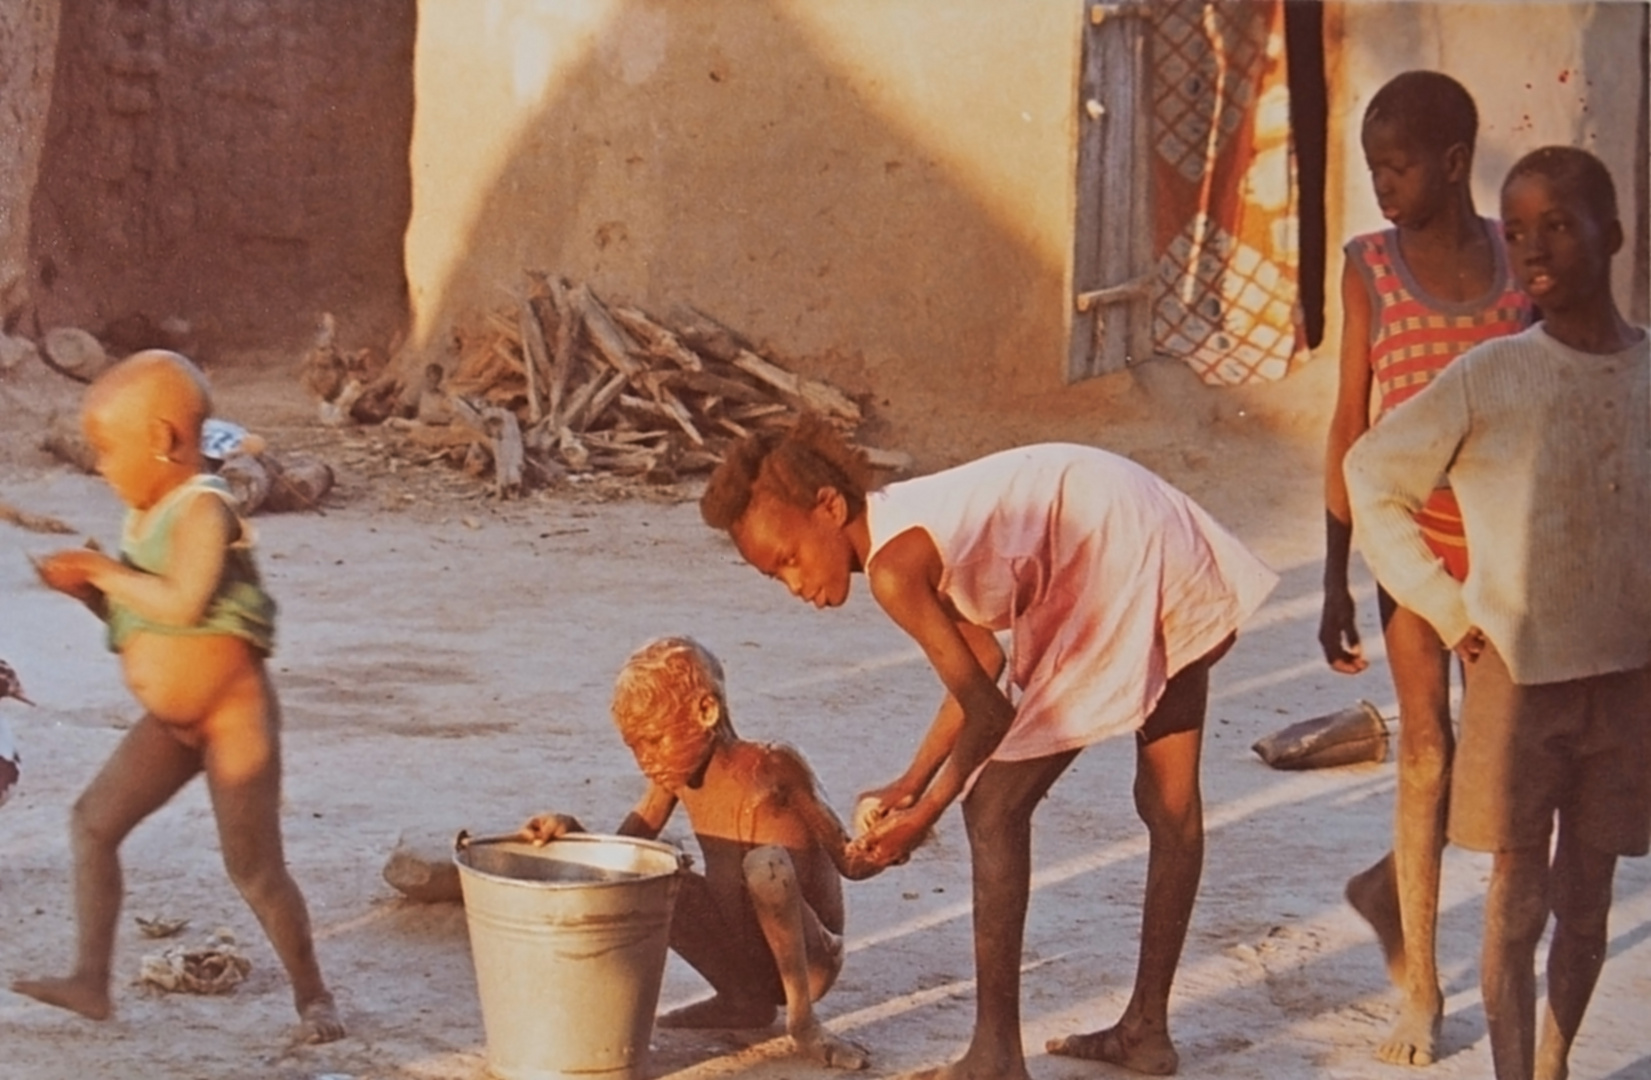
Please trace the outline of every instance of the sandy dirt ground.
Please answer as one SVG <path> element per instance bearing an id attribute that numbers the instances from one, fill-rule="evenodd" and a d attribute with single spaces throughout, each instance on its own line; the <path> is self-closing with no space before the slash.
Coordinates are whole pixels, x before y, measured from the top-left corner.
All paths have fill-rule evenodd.
<path id="1" fill-rule="evenodd" d="M 502 832 L 544 808 L 575 812 L 595 828 L 618 823 L 640 783 L 605 714 L 611 678 L 630 649 L 657 633 L 692 633 L 722 656 L 741 733 L 800 745 L 845 815 L 856 791 L 894 776 L 911 752 L 937 698 L 937 682 L 918 654 L 858 587 L 845 609 L 816 613 L 743 566 L 727 543 L 702 526 L 686 491 L 615 502 L 576 488 L 501 506 L 461 479 L 387 472 L 361 433 L 319 432 L 278 376 L 223 376 L 220 412 L 250 422 L 282 446 L 318 447 L 340 470 L 340 485 L 322 513 L 259 517 L 262 567 L 283 609 L 273 672 L 286 711 L 284 824 L 290 863 L 310 902 L 322 958 L 351 1034 L 323 1048 L 292 1045 L 289 990 L 269 947 L 222 872 L 205 791 L 197 782 L 134 833 L 124 847 L 128 895 L 117 948 L 117 1017 L 91 1024 L 0 989 L 0 1080 L 406 1078 L 464 1080 L 485 1076 L 483 1031 L 462 908 L 402 900 L 379 871 L 398 835 L 448 839 L 460 828 Z M 1396 1006 L 1372 939 L 1340 897 L 1343 880 L 1385 850 L 1395 781 L 1392 762 L 1307 773 L 1270 771 L 1249 749 L 1258 736 L 1367 698 L 1395 714 L 1366 579 L 1359 588 L 1373 668 L 1355 679 L 1330 674 L 1316 653 L 1320 530 L 1316 431 L 1163 424 L 1151 436 L 1095 418 L 1089 440 L 1130 451 L 1192 492 L 1282 572 L 1280 587 L 1215 673 L 1204 769 L 1209 829 L 1207 868 L 1171 1010 L 1186 1077 L 1372 1080 L 1410 1074 L 1372 1059 Z M 62 969 L 72 948 L 67 809 L 135 715 L 91 616 L 35 583 L 25 558 L 63 541 L 0 523 L 0 655 L 17 666 L 38 709 L 2 704 L 24 748 L 23 785 L 0 815 L 0 976 Z M 1024 970 L 1024 1034 L 1036 1080 L 1123 1076 L 1122 1071 L 1044 1056 L 1045 1038 L 1112 1022 L 1132 981 L 1146 845 L 1130 803 L 1131 746 L 1122 740 L 1085 751 L 1038 812 Z M 848 964 L 821 1009 L 831 1028 L 871 1048 L 874 1076 L 944 1062 L 962 1052 L 974 1016 L 967 851 L 957 810 L 909 864 L 849 888 Z M 1651 1078 L 1651 860 L 1620 868 L 1607 965 L 1572 1063 L 1576 1077 Z M 100 484 L 33 452 L 29 429 L 54 399 L 73 406 L 74 388 L 35 389 L 1 399 L 0 498 L 112 543 L 120 510 Z M 1448 1014 L 1436 1078 L 1490 1075 L 1476 956 L 1487 859 L 1451 850 L 1446 864 L 1440 948 Z M 162 945 L 138 934 L 136 915 L 189 919 L 185 942 L 228 927 L 254 962 L 249 979 L 227 996 L 156 995 L 132 985 L 142 955 Z M 650 1072 L 657 1077 L 810 1077 L 825 1071 L 786 1059 L 776 1030 L 735 1033 L 655 1032 Z M 703 996 L 705 985 L 674 956 L 667 967 L 662 1006 Z M 1322 409 L 1324 378 L 1308 376 L 1298 408 Z M 666 836 L 692 847 L 680 818 Z"/>

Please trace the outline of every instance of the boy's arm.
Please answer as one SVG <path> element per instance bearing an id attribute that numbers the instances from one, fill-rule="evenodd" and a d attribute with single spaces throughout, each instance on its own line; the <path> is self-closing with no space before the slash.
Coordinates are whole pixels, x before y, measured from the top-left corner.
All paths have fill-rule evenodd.
<path id="1" fill-rule="evenodd" d="M 87 552 L 86 581 L 104 594 L 108 601 L 129 609 L 144 619 L 164 625 L 184 627 L 200 622 L 220 581 L 228 547 L 240 526 L 230 508 L 216 495 L 204 494 L 192 499 L 182 508 L 173 532 L 167 567 L 157 575 L 134 569 L 100 554 Z"/>
<path id="2" fill-rule="evenodd" d="M 677 799 L 662 787 L 650 782 L 646 791 L 616 830 L 617 835 L 649 839 L 656 839 L 675 806 Z M 542 844 L 566 835 L 587 831 L 577 818 L 561 813 L 547 812 L 530 818 L 520 830 L 521 838 L 537 844 Z"/>
<path id="3" fill-rule="evenodd" d="M 951 751 L 921 796 L 907 810 L 895 812 L 858 842 L 884 866 L 904 857 L 919 843 L 946 808 L 960 794 L 969 777 L 989 758 L 1012 724 L 1016 712 L 992 675 L 983 667 L 937 590 L 942 565 L 933 541 L 922 530 L 912 530 L 887 543 L 867 570 L 873 595 L 891 618 L 918 643 L 962 714 Z"/>
<path id="4" fill-rule="evenodd" d="M 646 839 L 656 839 L 676 807 L 677 799 L 671 792 L 660 785 L 650 781 L 644 793 L 616 830 L 618 835 Z"/>
<path id="5" fill-rule="evenodd" d="M 1425 389 L 1392 411 L 1349 450 L 1344 471 L 1362 552 L 1380 582 L 1399 604 L 1424 616 L 1448 647 L 1456 647 L 1473 627 L 1462 601 L 1462 584 L 1454 580 L 1427 546 L 1413 516 L 1446 473 L 1470 430 L 1465 378 L 1468 365 L 1459 360 L 1444 368 Z"/>
<path id="6" fill-rule="evenodd" d="M 870 798 L 877 800 L 879 809 L 874 819 L 889 810 L 906 808 L 920 796 L 951 753 L 963 724 L 964 714 L 955 697 L 948 691 L 908 767 L 898 779 L 881 788 L 862 793 L 857 802 Z M 979 664 L 995 682 L 1001 675 L 1005 660 L 1003 650 L 996 637 L 990 630 L 967 622 L 953 620 Z"/>
<path id="7" fill-rule="evenodd" d="M 777 794 L 782 804 L 802 822 L 814 843 L 825 851 L 840 875 L 851 880 L 861 880 L 877 874 L 883 867 L 866 857 L 865 853 L 851 843 L 851 839 L 840 818 L 821 796 L 817 781 L 809 765 L 796 750 L 785 746 L 771 746 L 765 760 L 766 780 Z"/>
<path id="8" fill-rule="evenodd" d="M 1327 439 L 1324 483 L 1326 546 L 1323 580 L 1324 594 L 1318 638 L 1331 668 L 1346 673 L 1356 673 L 1367 668 L 1356 626 L 1354 604 L 1348 582 L 1352 529 L 1352 514 L 1343 469 L 1348 450 L 1370 426 L 1370 398 L 1372 382 L 1369 349 L 1372 316 L 1369 292 L 1350 255 L 1344 260 L 1341 289 L 1344 316 L 1341 339 L 1337 397 Z"/>

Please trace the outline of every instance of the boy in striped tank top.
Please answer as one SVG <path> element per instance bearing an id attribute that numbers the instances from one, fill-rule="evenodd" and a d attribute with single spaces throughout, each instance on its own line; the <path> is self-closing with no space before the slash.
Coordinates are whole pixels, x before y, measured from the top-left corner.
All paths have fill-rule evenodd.
<path id="1" fill-rule="evenodd" d="M 1437 71 L 1411 71 L 1393 78 L 1374 95 L 1365 113 L 1361 140 L 1378 205 L 1391 228 L 1354 237 L 1346 246 L 1342 285 L 1344 317 L 1337 402 L 1328 437 L 1325 483 L 1327 543 L 1319 640 L 1332 669 L 1350 674 L 1365 670 L 1348 580 L 1352 520 L 1342 462 L 1355 439 L 1399 404 L 1421 391 L 1439 371 L 1474 344 L 1523 329 L 1531 320 L 1530 303 L 1512 281 L 1499 224 L 1476 213 L 1469 188 L 1478 113 L 1462 85 Z M 1429 623 L 1378 590 L 1378 607 L 1400 714 L 1399 774 L 1393 850 L 1347 883 L 1347 899 L 1375 928 L 1403 999 L 1397 1025 L 1377 1051 L 1384 1062 L 1422 1065 L 1432 1063 L 1443 1006 L 1434 951 L 1446 800 L 1454 739 L 1449 708 L 1449 650 Z M 1448 487 L 1440 487 L 1415 516 L 1431 552 L 1458 581 L 1467 576 L 1467 549 L 1456 499 Z"/>

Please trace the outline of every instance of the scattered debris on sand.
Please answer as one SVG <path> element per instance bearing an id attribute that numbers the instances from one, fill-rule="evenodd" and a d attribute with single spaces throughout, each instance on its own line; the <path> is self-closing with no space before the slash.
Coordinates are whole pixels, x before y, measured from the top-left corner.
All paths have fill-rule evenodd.
<path id="1" fill-rule="evenodd" d="M 178 945 L 142 957 L 137 984 L 162 991 L 213 995 L 229 993 L 246 978 L 252 967 L 251 962 L 240 950 L 232 933 L 225 929 L 218 929 L 204 944 L 192 947 Z"/>

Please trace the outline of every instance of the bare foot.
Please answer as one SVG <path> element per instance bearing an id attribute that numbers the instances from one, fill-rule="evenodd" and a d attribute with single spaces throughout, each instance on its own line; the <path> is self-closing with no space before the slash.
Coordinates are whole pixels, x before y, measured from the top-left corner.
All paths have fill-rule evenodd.
<path id="1" fill-rule="evenodd" d="M 326 1043 L 342 1038 L 346 1032 L 333 999 L 329 993 L 299 1007 L 300 1022 L 298 1033 L 299 1041 L 310 1044 Z"/>
<path id="2" fill-rule="evenodd" d="M 1435 1002 L 1434 1007 L 1413 1008 L 1408 1005 L 1401 1009 L 1401 1014 L 1388 1038 L 1378 1048 L 1376 1055 L 1380 1060 L 1390 1064 L 1424 1066 L 1434 1064 L 1436 1047 L 1441 1025 L 1442 1006 Z"/>
<path id="3" fill-rule="evenodd" d="M 53 1006 L 66 1009 L 93 1020 L 106 1020 L 112 1015 L 112 1004 L 106 981 L 76 976 L 61 978 L 29 980 L 19 979 L 10 984 L 13 991 Z"/>
<path id="4" fill-rule="evenodd" d="M 656 1021 L 658 1027 L 679 1029 L 712 1028 L 745 1029 L 766 1027 L 773 1024 L 778 1008 L 772 1003 L 735 1000 L 718 994 L 709 999 L 690 1004 L 661 1015 Z"/>
<path id="5" fill-rule="evenodd" d="M 859 1070 L 868 1067 L 870 1059 L 869 1052 L 857 1044 L 830 1034 L 816 1022 L 810 1029 L 792 1032 L 791 1037 L 799 1055 L 807 1059 L 829 1067 L 853 1070 Z"/>
<path id="6" fill-rule="evenodd" d="M 1344 894 L 1348 902 L 1371 926 L 1378 937 L 1390 979 L 1397 986 L 1404 986 L 1406 968 L 1404 950 L 1404 940 L 1393 859 L 1391 852 L 1379 862 L 1349 879 L 1345 887 Z"/>
<path id="7" fill-rule="evenodd" d="M 1569 1040 L 1556 1035 L 1553 1028 L 1545 1025 L 1543 1035 L 1537 1046 L 1534 1076 L 1536 1080 L 1568 1080 L 1570 1075 L 1568 1066 Z"/>
<path id="8" fill-rule="evenodd" d="M 1031 1080 L 1022 1062 L 1017 1069 L 1006 1066 L 997 1068 L 986 1066 L 978 1067 L 966 1057 L 949 1065 L 934 1067 L 900 1074 L 892 1080 Z"/>
<path id="9" fill-rule="evenodd" d="M 1165 1032 L 1129 1032 L 1120 1024 L 1108 1029 L 1047 1040 L 1045 1050 L 1051 1054 L 1109 1063 L 1134 1071 L 1152 1075 L 1172 1075 L 1178 1070 L 1178 1053 Z"/>

